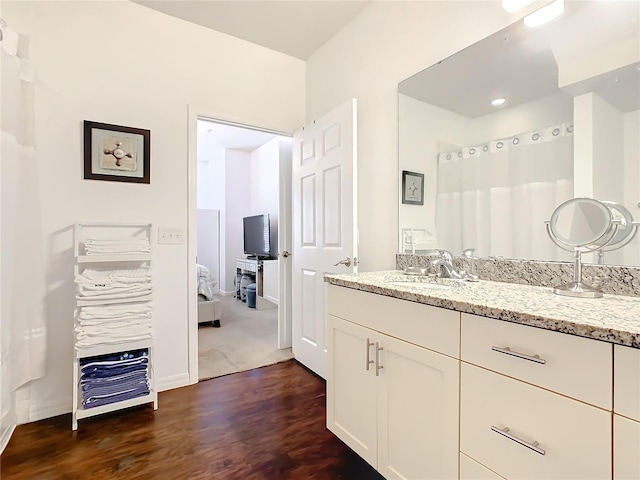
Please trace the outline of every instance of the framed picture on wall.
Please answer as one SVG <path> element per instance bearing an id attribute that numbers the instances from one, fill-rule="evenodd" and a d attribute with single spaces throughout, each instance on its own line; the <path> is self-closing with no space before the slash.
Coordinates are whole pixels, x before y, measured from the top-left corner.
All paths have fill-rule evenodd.
<path id="1" fill-rule="evenodd" d="M 425 174 L 407 171 L 402 171 L 402 203 L 405 204 L 424 205 L 424 175 Z"/>
<path id="2" fill-rule="evenodd" d="M 84 121 L 84 179 L 140 183 L 150 184 L 150 130 L 108 124 L 89 121 Z"/>

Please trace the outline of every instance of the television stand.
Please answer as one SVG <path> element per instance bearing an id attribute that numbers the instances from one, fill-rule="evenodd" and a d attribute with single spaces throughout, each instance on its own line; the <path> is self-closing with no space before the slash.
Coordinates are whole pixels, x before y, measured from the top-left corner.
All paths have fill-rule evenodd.
<path id="1" fill-rule="evenodd" d="M 276 304 L 264 298 L 264 286 L 263 261 L 257 257 L 250 257 L 244 258 L 238 257 L 236 260 L 236 299 L 246 302 L 246 286 L 251 283 L 256 283 L 256 310 L 263 310 L 277 308 Z M 243 282 L 243 276 L 245 279 Z"/>

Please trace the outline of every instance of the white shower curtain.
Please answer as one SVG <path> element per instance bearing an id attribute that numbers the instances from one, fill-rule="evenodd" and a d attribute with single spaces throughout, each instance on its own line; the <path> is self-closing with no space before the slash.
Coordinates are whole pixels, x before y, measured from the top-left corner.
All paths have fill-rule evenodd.
<path id="1" fill-rule="evenodd" d="M 468 248 L 476 248 L 475 256 L 548 260 L 567 259 L 567 254 L 555 246 L 547 236 L 544 221 L 549 219 L 556 206 L 573 196 L 573 124 L 563 123 L 546 128 L 463 148 L 453 152 L 440 153 L 438 159 L 438 189 L 436 213 L 436 229 L 439 245 L 457 254 Z"/>
<path id="2" fill-rule="evenodd" d="M 46 341 L 44 315 L 45 275 L 38 167 L 35 145 L 35 115 L 33 73 L 27 57 L 28 38 L 2 26 L 1 54 L 0 113 L 1 118 L 0 145 L 0 174 L 1 220 L 0 243 L 1 247 L 0 310 L 0 384 L 2 392 L 1 406 L 0 438 L 4 445 L 16 421 L 15 403 L 17 388 L 44 375 Z"/>

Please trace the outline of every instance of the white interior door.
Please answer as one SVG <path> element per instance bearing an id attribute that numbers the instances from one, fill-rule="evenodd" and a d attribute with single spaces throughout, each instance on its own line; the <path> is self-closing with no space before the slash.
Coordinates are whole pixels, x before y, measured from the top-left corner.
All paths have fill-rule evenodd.
<path id="1" fill-rule="evenodd" d="M 293 222 L 292 279 L 292 320 L 293 352 L 297 360 L 319 375 L 325 377 L 327 366 L 324 273 L 352 273 L 356 271 L 357 243 L 357 207 L 356 200 L 357 134 L 356 100 L 352 99 L 294 134 L 293 142 L 292 189 Z"/>
<path id="2" fill-rule="evenodd" d="M 278 280 L 279 284 L 278 321 L 278 348 L 280 349 L 292 347 L 292 297 L 291 292 L 292 284 L 291 277 L 292 225 L 291 183 L 292 173 L 292 154 L 291 143 L 280 142 L 279 181 L 278 244 Z"/>

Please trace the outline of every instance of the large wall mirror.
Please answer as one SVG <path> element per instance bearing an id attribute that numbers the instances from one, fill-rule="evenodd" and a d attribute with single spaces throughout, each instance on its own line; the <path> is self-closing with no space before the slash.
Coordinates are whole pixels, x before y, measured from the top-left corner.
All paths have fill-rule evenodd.
<path id="1" fill-rule="evenodd" d="M 640 1 L 565 1 L 565 12 L 556 20 L 531 30 L 519 21 L 399 83 L 399 170 L 423 175 L 423 204 L 405 203 L 399 198 L 399 252 L 419 254 L 430 248 L 444 248 L 459 256 L 465 249 L 473 249 L 476 256 L 550 261 L 571 259 L 571 254 L 558 248 L 548 237 L 544 225 L 558 205 L 572 197 L 589 197 L 622 204 L 640 220 Z M 604 254 L 604 263 L 640 266 L 640 242 L 637 238 L 626 247 Z"/>

